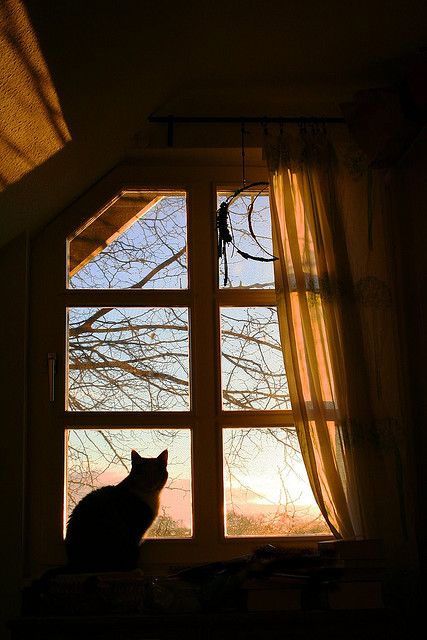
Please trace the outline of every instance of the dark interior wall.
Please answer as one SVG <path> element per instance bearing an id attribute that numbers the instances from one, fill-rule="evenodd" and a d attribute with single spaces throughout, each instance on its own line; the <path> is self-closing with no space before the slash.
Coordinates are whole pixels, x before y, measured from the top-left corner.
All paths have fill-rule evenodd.
<path id="1" fill-rule="evenodd" d="M 18 140 L 19 156 L 36 133 L 47 148 L 54 133 L 66 127 L 70 137 L 59 136 L 57 152 L 40 164 L 28 163 L 30 171 L 0 194 L 0 245 L 27 228 L 34 233 L 99 179 L 122 158 L 138 133 L 139 144 L 151 146 L 154 126 L 147 123 L 148 114 L 167 115 L 340 115 L 339 105 L 350 100 L 356 91 L 389 83 L 394 60 L 414 54 L 425 41 L 426 3 L 421 0 L 398 0 L 385 6 L 383 0 L 359 3 L 356 9 L 341 0 L 292 2 L 288 0 L 271 0 L 266 4 L 252 1 L 243 9 L 241 3 L 224 0 L 199 0 L 150 2 L 142 0 L 106 0 L 41 2 L 37 0 L 5 0 L 0 4 L 10 8 L 8 29 L 16 46 L 2 58 L 6 78 L 16 82 L 11 87 L 18 100 L 5 102 L 2 125 L 10 124 L 11 141 L 15 144 L 17 107 L 25 107 L 21 115 L 29 131 Z M 17 82 L 17 66 L 27 80 L 27 87 Z M 43 123 L 47 139 L 42 140 Z M 15 63 L 7 69 L 8 59 Z"/>
<path id="2" fill-rule="evenodd" d="M 400 248 L 402 279 L 401 283 L 402 297 L 402 322 L 407 351 L 407 382 L 411 408 L 410 424 L 412 431 L 407 434 L 413 449 L 416 466 L 414 478 L 417 488 L 414 498 L 415 504 L 414 513 L 418 538 L 418 550 L 422 575 L 426 567 L 427 555 L 425 545 L 425 535 L 427 523 L 425 507 L 427 503 L 427 471 L 426 460 L 427 456 L 426 413 L 427 384 L 426 367 L 427 343 L 426 331 L 427 321 L 427 307 L 425 287 L 427 279 L 426 258 L 427 233 L 427 131 L 425 128 L 400 163 L 397 174 L 398 182 L 396 186 L 398 191 L 397 216 L 398 241 Z"/>
<path id="3" fill-rule="evenodd" d="M 0 482 L 1 490 L 0 563 L 2 576 L 0 586 L 0 602 L 1 618 L 0 623 L 18 613 L 20 604 L 20 591 L 22 584 L 23 552 L 24 455 L 26 424 L 26 359 L 27 337 L 28 243 L 27 236 L 22 234 L 0 250 L 0 288 L 2 299 L 2 312 L 0 316 L 0 335 L 2 339 L 2 345 L 0 361 L 1 397 L 1 447 Z M 4 627 L 0 625 L 0 638 L 7 638 L 8 634 Z"/>

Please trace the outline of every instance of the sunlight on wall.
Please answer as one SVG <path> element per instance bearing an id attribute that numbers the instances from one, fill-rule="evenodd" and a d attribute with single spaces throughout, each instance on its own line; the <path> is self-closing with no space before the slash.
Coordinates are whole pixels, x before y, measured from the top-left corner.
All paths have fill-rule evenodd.
<path id="1" fill-rule="evenodd" d="M 0 124 L 0 192 L 8 185 L 16 181 L 60 150 L 71 138 L 62 114 L 58 98 L 25 9 L 20 0 L 3 0 L 0 4 L 0 110 L 2 116 Z"/>

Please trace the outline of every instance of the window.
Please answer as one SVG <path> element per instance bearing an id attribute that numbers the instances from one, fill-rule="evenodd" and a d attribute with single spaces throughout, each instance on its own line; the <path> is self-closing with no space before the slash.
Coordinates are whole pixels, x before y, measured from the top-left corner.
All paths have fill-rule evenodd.
<path id="1" fill-rule="evenodd" d="M 34 257 L 35 283 L 33 298 L 39 324 L 34 328 L 35 361 L 45 359 L 47 352 L 56 354 L 55 392 L 49 400 L 35 382 L 32 407 L 41 414 L 35 421 L 31 476 L 34 486 L 50 490 L 32 501 L 32 530 L 44 516 L 49 522 L 40 541 L 35 540 L 33 553 L 45 564 L 55 563 L 53 548 L 61 549 L 61 533 L 69 511 L 83 495 L 98 485 L 115 483 L 128 473 L 132 447 L 149 457 L 169 448 L 169 482 L 162 495 L 161 512 L 148 534 L 143 553 L 152 561 L 169 563 L 216 560 L 244 552 L 272 537 L 283 541 L 329 534 L 309 488 L 293 423 L 275 305 L 273 262 L 250 261 L 231 251 L 226 282 L 223 263 L 218 266 L 215 212 L 220 202 L 232 195 L 239 183 L 238 168 L 218 167 L 151 168 L 132 166 L 124 169 L 69 211 L 37 244 Z M 233 199 L 230 208 L 236 246 L 253 256 L 273 253 L 268 193 L 247 189 Z M 250 204 L 257 242 L 247 231 L 247 211 Z M 51 259 L 63 262 L 57 272 L 48 272 L 47 248 Z M 52 307 L 48 314 L 39 294 L 44 290 Z M 48 470 L 36 454 L 54 461 Z M 260 168 L 251 170 L 256 180 L 264 177 Z"/>

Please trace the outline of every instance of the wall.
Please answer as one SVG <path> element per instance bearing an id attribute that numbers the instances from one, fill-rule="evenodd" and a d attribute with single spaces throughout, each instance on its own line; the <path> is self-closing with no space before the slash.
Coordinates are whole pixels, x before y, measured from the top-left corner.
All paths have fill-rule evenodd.
<path id="1" fill-rule="evenodd" d="M 22 234 L 0 250 L 0 289 L 2 293 L 2 312 L 0 316 L 0 335 L 2 339 L 2 351 L 0 360 L 1 398 L 2 415 L 1 422 L 3 435 L 1 445 L 0 485 L 2 489 L 0 540 L 2 579 L 0 586 L 0 639 L 9 638 L 8 633 L 3 626 L 3 622 L 19 613 L 23 562 L 23 543 L 24 460 L 26 413 L 26 397 L 27 391 L 26 374 L 27 323 L 28 317 L 27 301 L 28 277 L 28 240 L 26 234 Z"/>
<path id="2" fill-rule="evenodd" d="M 399 235 L 400 254 L 402 263 L 402 328 L 406 342 L 408 363 L 407 382 L 412 411 L 411 422 L 413 443 L 415 462 L 414 479 L 417 489 L 414 493 L 416 525 L 421 574 L 426 570 L 427 555 L 424 541 L 427 522 L 425 507 L 427 503 L 427 468 L 425 462 L 427 455 L 426 413 L 427 383 L 426 369 L 427 339 L 425 329 L 427 325 L 426 282 L 427 212 L 427 132 L 425 128 L 400 163 L 397 176 L 397 187 L 399 195 L 397 228 Z"/>

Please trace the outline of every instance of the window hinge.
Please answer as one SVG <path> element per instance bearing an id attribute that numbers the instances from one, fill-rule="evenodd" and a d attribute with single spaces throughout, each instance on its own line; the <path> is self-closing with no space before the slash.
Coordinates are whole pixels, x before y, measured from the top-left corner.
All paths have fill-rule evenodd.
<path id="1" fill-rule="evenodd" d="M 49 401 L 54 403 L 55 397 L 55 380 L 57 360 L 57 354 L 52 352 L 47 354 L 48 364 L 49 391 Z"/>

